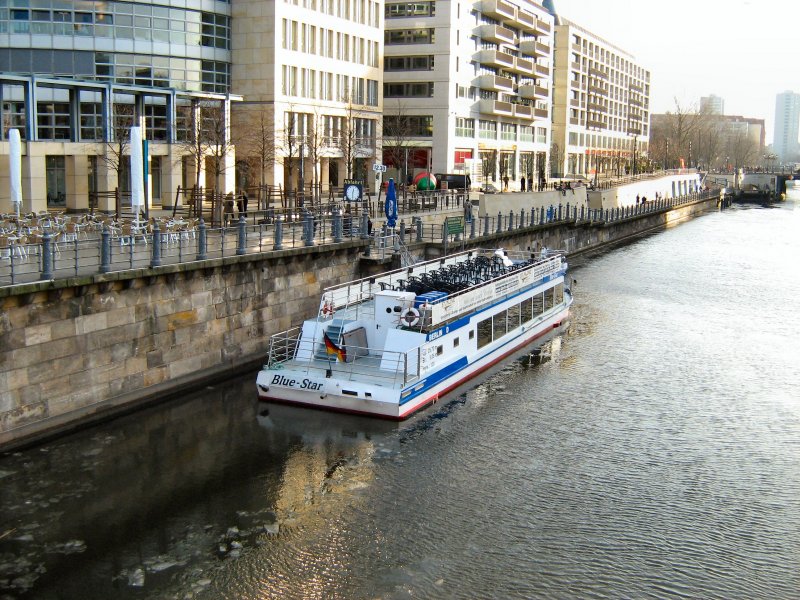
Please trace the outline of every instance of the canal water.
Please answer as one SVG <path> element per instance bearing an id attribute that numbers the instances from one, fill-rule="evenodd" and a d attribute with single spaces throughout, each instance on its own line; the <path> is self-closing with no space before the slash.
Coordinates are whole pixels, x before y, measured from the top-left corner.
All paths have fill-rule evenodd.
<path id="1" fill-rule="evenodd" d="M 439 598 L 797 598 L 800 588 L 800 322 L 800 208 L 789 202 L 774 207 L 738 206 L 673 227 L 572 265 L 576 298 L 570 328 L 546 347 L 539 358 L 509 361 L 473 388 L 398 424 L 257 403 L 254 374 L 44 445 L 0 457 L 0 598 L 72 599 Z"/>

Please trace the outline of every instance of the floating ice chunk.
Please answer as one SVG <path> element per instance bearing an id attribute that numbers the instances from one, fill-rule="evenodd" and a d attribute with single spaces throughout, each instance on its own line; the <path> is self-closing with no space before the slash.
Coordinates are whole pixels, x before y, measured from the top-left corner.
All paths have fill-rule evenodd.
<path id="1" fill-rule="evenodd" d="M 133 587 L 144 587 L 145 575 L 143 569 L 138 568 L 129 574 L 128 580 L 128 584 Z"/>

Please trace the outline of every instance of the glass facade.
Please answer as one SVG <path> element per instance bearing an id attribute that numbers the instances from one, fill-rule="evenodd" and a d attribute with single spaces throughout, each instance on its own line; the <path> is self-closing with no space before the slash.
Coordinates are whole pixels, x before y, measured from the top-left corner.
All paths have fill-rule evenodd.
<path id="1" fill-rule="evenodd" d="M 226 13 L 178 8 L 147 3 L 91 0 L 76 2 L 64 0 L 0 0 L 0 34 L 29 35 L 30 45 L 17 42 L 15 48 L 0 48 L 0 72 L 92 79 L 130 85 L 171 87 L 182 90 L 224 93 L 230 91 L 230 61 L 202 60 L 201 48 L 212 48 L 231 52 L 231 17 Z M 63 50 L 41 49 L 44 36 L 56 37 L 93 38 L 95 50 Z M 151 42 L 152 51 L 132 53 L 134 42 Z M 46 45 L 57 47 L 64 44 L 51 43 Z"/>

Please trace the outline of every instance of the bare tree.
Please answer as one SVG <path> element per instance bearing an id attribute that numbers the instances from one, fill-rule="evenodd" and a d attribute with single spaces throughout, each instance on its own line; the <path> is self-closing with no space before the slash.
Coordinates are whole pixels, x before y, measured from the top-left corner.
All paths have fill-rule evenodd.
<path id="1" fill-rule="evenodd" d="M 283 127 L 280 133 L 280 142 L 282 150 L 279 156 L 284 167 L 285 179 L 285 189 L 287 193 L 291 193 L 294 189 L 294 175 L 295 161 L 300 157 L 303 143 L 304 141 L 303 136 L 306 117 L 305 113 L 295 113 L 293 105 L 289 105 L 289 110 L 285 113 Z"/>
<path id="2" fill-rule="evenodd" d="M 200 110 L 200 119 L 199 138 L 201 139 L 204 152 L 209 160 L 214 178 L 214 190 L 220 191 L 220 178 L 227 168 L 226 159 L 234 150 L 229 124 L 229 120 L 225 110 L 225 105 L 223 101 L 210 101 L 201 103 Z"/>
<path id="3" fill-rule="evenodd" d="M 313 202 L 316 204 L 320 202 L 319 189 L 319 167 L 324 153 L 326 149 L 324 131 L 323 117 L 316 108 L 314 114 L 309 116 L 307 123 L 306 140 L 307 153 L 312 169 L 312 178 Z"/>
<path id="4" fill-rule="evenodd" d="M 111 130 L 107 140 L 104 144 L 104 152 L 98 157 L 108 168 L 116 173 L 118 187 L 123 187 L 122 176 L 126 166 L 130 159 L 130 129 L 134 124 L 135 111 L 133 103 L 118 103 L 114 102 L 112 107 L 113 113 L 111 117 Z"/>
<path id="5" fill-rule="evenodd" d="M 564 153 L 558 143 L 552 141 L 550 152 L 550 168 L 551 176 L 558 177 L 563 176 L 564 172 Z"/>
<path id="6" fill-rule="evenodd" d="M 396 111 L 392 115 L 384 115 L 382 126 L 383 131 L 382 140 L 385 160 L 396 168 L 404 184 L 408 178 L 408 154 L 411 147 L 410 141 L 413 133 L 411 120 L 405 109 L 405 105 L 398 99 Z"/>
<path id="7" fill-rule="evenodd" d="M 272 107 L 261 104 L 256 104 L 242 111 L 242 121 L 238 139 L 237 149 L 247 156 L 247 160 L 253 170 L 258 173 L 259 187 L 264 188 L 267 184 L 267 173 L 270 166 L 274 164 L 277 156 L 276 147 L 276 137 L 274 123 L 274 113 Z"/>
<path id="8" fill-rule="evenodd" d="M 726 147 L 729 158 L 733 161 L 735 177 L 737 189 L 739 186 L 739 169 L 748 165 L 757 157 L 758 147 L 757 143 L 744 131 L 737 128 L 729 134 Z"/>

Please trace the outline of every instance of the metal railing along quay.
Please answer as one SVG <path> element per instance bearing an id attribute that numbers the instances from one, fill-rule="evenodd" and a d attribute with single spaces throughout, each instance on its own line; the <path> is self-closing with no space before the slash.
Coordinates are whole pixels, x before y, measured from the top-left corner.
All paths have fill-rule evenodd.
<path id="1" fill-rule="evenodd" d="M 550 223 L 571 223 L 605 224 L 642 216 L 710 197 L 715 193 L 706 191 L 683 196 L 649 201 L 643 204 L 603 209 L 593 209 L 568 203 L 475 218 L 447 217 L 440 223 L 426 223 L 418 216 L 400 220 L 395 230 L 377 226 L 373 232 L 369 215 L 364 211 L 356 218 L 341 213 L 318 218 L 309 213 L 288 222 L 278 217 L 250 225 L 242 216 L 231 228 L 208 228 L 202 220 L 194 230 L 160 231 L 157 224 L 152 231 L 114 237 L 107 227 L 95 238 L 58 241 L 45 234 L 40 243 L 0 248 L 0 287 L 64 278 L 157 267 L 166 264 L 179 264 L 301 247 L 341 243 L 353 239 L 371 240 L 366 254 L 379 258 L 400 251 L 407 252 L 407 245 L 415 243 L 442 243 L 446 246 L 453 241 L 472 240 Z M 453 218 L 462 221 L 454 234 L 451 225 Z"/>

